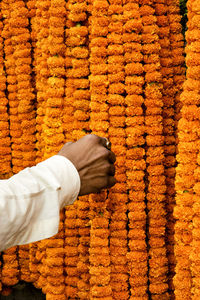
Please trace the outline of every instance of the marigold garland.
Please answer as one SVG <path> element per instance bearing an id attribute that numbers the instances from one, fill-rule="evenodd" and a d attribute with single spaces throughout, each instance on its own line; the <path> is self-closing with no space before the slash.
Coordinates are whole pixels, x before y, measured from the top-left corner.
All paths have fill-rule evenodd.
<path id="1" fill-rule="evenodd" d="M 0 70 L 0 117 L 1 123 L 0 121 L 1 130 L 0 128 L 1 133 L 1 137 L 2 141 L 1 145 L 1 154 L 0 159 L 2 167 L 1 170 L 1 179 L 8 178 L 11 176 L 11 162 L 10 164 L 11 156 L 10 140 L 9 135 L 9 122 L 8 124 L 9 118 L 8 113 L 6 105 L 8 104 L 8 100 L 5 93 L 6 89 L 6 78 L 4 60 L 4 48 L 3 50 L 4 41 L 2 35 L 3 28 L 5 25 L 5 21 L 3 25 L 3 11 L 5 14 L 5 12 L 2 6 L 1 8 L 0 17 Z"/>
<path id="2" fill-rule="evenodd" d="M 1 61 L 2 65 L 2 73 L 4 70 L 7 75 L 6 81 L 7 85 L 3 84 L 3 80 L 1 85 L 2 89 L 1 93 L 2 97 L 1 99 L 1 103 L 3 110 L 1 109 L 3 116 L 1 117 L 2 121 L 2 125 L 5 124 L 6 117 L 7 115 L 7 123 L 8 121 L 7 108 L 8 102 L 12 103 L 16 96 L 16 92 L 10 92 L 8 95 L 8 99 L 6 99 L 5 94 L 6 88 L 10 91 L 16 91 L 16 89 L 12 89 L 16 83 L 16 78 L 14 70 L 15 70 L 14 65 L 12 65 L 14 61 L 12 57 L 13 49 L 11 39 L 11 32 L 9 28 L 10 13 L 11 13 L 10 7 L 10 3 L 7 1 L 1 1 L 1 10 L 4 17 L 2 27 L 2 35 L 4 39 L 4 47 L 2 50 L 2 54 L 4 50 L 5 59 L 4 63 L 6 64 L 3 67 L 3 60 Z M 6 251 L 2 256 L 2 262 L 3 260 L 1 279 L 2 283 L 6 286 L 11 286 L 17 283 L 19 279 L 19 271 L 18 250 L 17 246 Z M 11 155 L 11 148 L 9 152 L 3 152 L 5 146 L 7 150 L 9 149 L 10 139 L 7 134 L 7 137 L 2 136 L 2 153 L 5 159 L 8 159 L 8 154 Z M 9 127 L 12 128 L 12 121 L 10 121 Z M 7 166 L 10 171 L 12 169 Z M 4 167 L 2 171 L 4 174 Z M 1 46 L 3 47 L 3 42 Z"/>
<path id="3" fill-rule="evenodd" d="M 199 30 L 196 25 L 195 18 L 196 13 L 199 11 L 197 1 L 188 1 L 188 30 L 186 35 L 187 43 L 186 51 L 187 77 L 183 87 L 184 89 L 181 95 L 182 108 L 181 113 L 181 118 L 178 124 L 178 139 L 179 139 L 177 160 L 178 164 L 176 176 L 176 205 L 174 211 L 174 215 L 177 220 L 175 226 L 175 245 L 176 265 L 175 269 L 176 273 L 174 278 L 175 292 L 176 299 L 180 299 L 183 297 L 190 299 L 198 299 L 199 295 L 200 295 L 198 285 L 198 256 L 196 252 L 198 241 L 197 227 L 198 221 L 198 163 L 198 129 L 199 125 L 198 110 L 198 103 L 192 100 L 199 96 L 199 90 L 193 82 L 199 79 L 192 72 L 199 63 L 193 60 L 196 54 L 196 50 L 192 48 L 192 44 L 196 42 L 198 43 L 198 39 L 193 34 L 194 30 Z M 190 93 L 194 96 L 190 99 Z M 188 159 L 184 159 L 187 155 Z"/>
<path id="4" fill-rule="evenodd" d="M 18 1 L 12 4 L 12 8 L 10 22 L 12 29 L 15 34 L 12 38 L 12 43 L 14 51 L 13 56 L 15 60 L 15 64 L 16 66 L 15 70 L 17 85 L 17 94 L 16 96 L 18 100 L 17 114 L 21 129 L 22 134 L 18 151 L 20 151 L 21 159 L 23 159 L 23 164 L 21 167 L 21 169 L 25 167 L 32 166 L 35 160 L 34 146 L 35 138 L 34 131 L 35 133 L 35 121 L 31 119 L 35 117 L 33 100 L 34 96 L 32 87 L 31 82 L 31 71 L 30 67 L 31 61 L 30 45 L 28 42 L 30 36 L 29 32 L 27 28 L 28 26 L 27 9 L 22 1 Z M 28 262 L 29 254 L 29 246 L 23 246 L 19 248 L 20 277 L 23 280 L 30 281 L 29 260 Z M 16 151 L 13 151 L 13 155 Z M 13 167 L 14 173 L 15 171 Z"/>
<path id="5" fill-rule="evenodd" d="M 108 60 L 108 42 L 106 38 L 108 31 L 108 27 L 110 22 L 110 18 L 108 14 L 109 3 L 105 0 L 101 1 L 94 1 L 91 14 L 90 47 L 90 70 L 91 74 L 89 78 L 90 82 L 91 100 L 90 106 L 91 110 L 90 119 L 90 127 L 93 133 L 105 137 L 109 136 L 107 133 L 109 124 L 108 119 L 108 105 L 105 106 L 105 110 L 101 112 L 101 105 L 106 102 L 107 98 L 108 78 L 106 64 Z M 89 271 L 90 275 L 90 298 L 95 299 L 112 299 L 112 289 L 110 283 L 110 275 L 111 271 L 109 249 L 108 245 L 109 239 L 109 213 L 107 209 L 107 192 L 106 191 L 98 195 L 90 195 L 89 199 L 90 207 L 91 226 L 90 237 L 90 244 L 89 255 L 90 267 Z"/>
<path id="6" fill-rule="evenodd" d="M 65 279 L 63 270 L 64 258 L 64 214 L 63 210 L 60 214 L 60 217 L 59 230 L 58 234 L 53 237 L 47 241 L 45 249 L 46 251 L 46 256 L 44 262 L 45 273 L 47 282 L 45 286 L 43 287 L 43 291 L 46 295 L 46 299 L 53 300 L 59 299 L 60 300 L 64 300 L 66 299 L 65 294 L 65 282 L 64 284 Z"/>
<path id="7" fill-rule="evenodd" d="M 34 29 L 36 36 L 35 58 L 36 56 L 35 63 L 35 73 L 37 96 L 37 106 L 36 127 L 36 131 L 37 129 L 36 136 L 37 140 L 36 144 L 37 154 L 36 162 L 42 161 L 44 154 L 44 149 L 45 145 L 43 135 L 44 135 L 43 128 L 44 119 L 45 111 L 45 106 L 47 98 L 46 91 L 47 84 L 47 80 L 49 76 L 49 71 L 47 63 L 47 59 L 49 56 L 49 51 L 47 43 L 48 43 L 49 25 L 49 14 L 50 0 L 44 0 L 42 1 L 36 0 L 36 20 L 34 24 Z"/>
<path id="8" fill-rule="evenodd" d="M 160 58 L 162 79 L 163 87 L 162 91 L 163 97 L 162 96 L 163 104 L 162 114 L 163 120 L 164 148 L 164 156 L 165 154 L 164 163 L 164 172 L 166 180 L 166 201 L 167 221 L 166 226 L 167 256 L 169 264 L 169 276 L 168 274 L 169 289 L 173 290 L 172 279 L 174 275 L 174 265 L 173 236 L 174 232 L 173 229 L 174 223 L 172 215 L 174 203 L 175 189 L 174 185 L 175 173 L 175 142 L 174 111 L 175 89 L 173 86 L 173 62 L 171 56 L 170 37 L 170 21 L 171 16 L 168 9 L 168 1 L 161 1 L 155 4 L 155 10 L 157 17 L 157 24 L 159 28 L 159 42 L 161 47 L 159 54 Z M 172 298 L 173 293 L 171 290 L 171 296 Z"/>
<path id="9" fill-rule="evenodd" d="M 154 13 L 154 1 L 150 1 L 147 5 L 142 6 L 140 10 L 142 17 L 143 28 L 142 35 L 142 51 L 144 55 L 144 64 L 145 78 L 146 82 L 144 91 L 145 93 L 145 99 L 144 103 L 146 108 L 145 115 L 146 149 L 147 177 L 146 189 L 147 193 L 148 229 L 148 248 L 149 261 L 148 259 L 149 272 L 148 276 L 150 282 L 149 289 L 152 299 L 158 299 L 162 297 L 168 298 L 168 286 L 167 281 L 168 263 L 166 254 L 165 239 L 165 230 L 166 222 L 164 205 L 166 188 L 165 182 L 164 169 L 160 168 L 159 173 L 154 173 L 154 168 L 162 166 L 164 161 L 164 143 L 162 117 L 161 113 L 163 105 L 162 98 L 162 76 L 160 70 L 160 62 L 159 55 L 160 45 L 158 42 L 158 28 L 156 25 L 157 19 Z M 155 28 L 150 40 L 148 35 L 151 31 L 152 26 Z M 160 111 L 151 112 L 152 108 L 160 109 Z M 149 113 L 149 108 L 151 109 Z"/>
<path id="10" fill-rule="evenodd" d="M 89 83 L 88 79 L 86 78 L 89 73 L 87 58 L 87 53 L 85 56 L 86 45 L 88 30 L 84 23 L 86 17 L 87 3 L 75 3 L 72 1 L 67 2 L 67 15 L 68 19 L 66 23 L 66 42 L 67 46 L 66 57 L 67 76 L 66 85 L 66 100 L 64 106 L 66 110 L 65 120 L 66 130 L 66 137 L 71 140 L 76 140 L 83 136 L 88 129 L 87 121 L 89 117 L 88 111 L 89 105 L 89 95 L 88 91 Z M 88 291 L 88 277 L 86 273 L 88 273 L 88 236 L 89 232 L 86 226 L 88 222 L 86 217 L 88 209 L 87 205 L 88 197 L 82 197 L 78 203 L 73 207 L 69 209 L 69 213 L 74 213 L 74 220 L 76 224 L 74 235 L 71 236 L 73 230 L 69 227 L 65 223 L 66 245 L 66 253 L 65 257 L 66 271 L 66 278 L 65 282 L 67 286 L 66 291 L 66 297 L 78 297 L 81 299 L 87 299 Z M 72 253 L 67 251 L 68 247 L 70 247 L 70 243 L 68 243 L 68 238 L 76 243 L 75 246 L 79 249 L 74 258 Z M 82 235 L 79 242 L 79 234 L 81 231 Z M 87 207 L 86 211 L 83 209 Z M 68 266 L 68 260 L 70 263 Z"/>
<path id="11" fill-rule="evenodd" d="M 88 56 L 89 52 L 85 51 L 87 46 L 88 39 L 87 16 L 87 2 L 76 2 L 70 1 L 67 5 L 68 13 L 68 17 L 66 33 L 67 55 L 66 63 L 67 65 L 67 75 L 69 78 L 66 82 L 67 86 L 66 91 L 68 97 L 66 97 L 66 109 L 71 107 L 66 114 L 70 115 L 66 118 L 69 124 L 72 118 L 71 127 L 71 139 L 76 140 L 82 137 L 88 132 L 89 128 L 88 119 L 89 121 L 89 102 L 90 98 L 89 87 L 89 81 L 87 77 L 89 73 L 89 69 Z M 89 266 L 89 239 L 90 231 L 88 224 L 89 219 L 88 216 L 89 209 L 88 196 L 80 197 L 74 209 L 77 209 L 77 226 L 78 230 L 75 234 L 76 246 L 78 249 L 78 260 L 74 261 L 74 270 L 77 264 L 77 277 L 68 275 L 65 282 L 69 285 L 67 295 L 76 295 L 80 299 L 89 299 L 89 276 L 88 272 Z M 70 133 L 70 128 L 68 124 L 66 132 L 68 137 Z M 66 250 L 66 260 L 70 258 Z M 67 237 L 66 239 L 66 244 L 68 245 Z"/>
<path id="12" fill-rule="evenodd" d="M 79 272 L 77 268 L 78 258 L 78 246 L 79 238 L 77 224 L 77 206 L 75 203 L 75 207 L 71 206 L 65 210 L 65 223 L 64 221 L 65 229 L 65 260 L 64 264 L 65 276 L 65 292 L 66 298 L 70 298 L 69 297 L 73 298 L 73 296 L 77 297 L 78 290 L 77 287 L 78 282 L 79 278 Z"/>
<path id="13" fill-rule="evenodd" d="M 128 215 L 129 222 L 128 225 L 129 229 L 128 236 L 128 246 L 129 250 L 127 254 L 129 272 L 130 276 L 129 281 L 131 294 L 130 299 L 134 299 L 140 297 L 147 300 L 147 253 L 145 237 L 146 225 L 146 215 L 145 210 L 146 206 L 144 202 L 144 175 L 145 163 L 143 159 L 144 155 L 143 145 L 145 141 L 143 136 L 144 134 L 144 123 L 143 110 L 142 106 L 144 101 L 142 95 L 142 87 L 144 83 L 143 74 L 143 67 L 141 61 L 143 60 L 143 56 L 141 52 L 141 32 L 142 26 L 139 8 L 138 1 L 132 1 L 124 6 L 124 15 L 126 22 L 124 26 L 124 31 L 123 38 L 125 50 L 124 58 L 126 63 L 125 72 L 126 75 L 125 80 L 127 95 L 125 99 L 126 106 L 126 145 L 127 149 L 126 154 L 127 158 L 125 162 L 127 179 L 127 184 L 129 192 Z M 129 16 L 135 19 L 135 24 L 133 23 L 131 28 L 130 25 Z"/>
<path id="14" fill-rule="evenodd" d="M 110 1 L 108 12 L 110 19 L 108 27 L 108 36 L 107 34 L 108 46 L 107 48 L 108 52 L 107 67 L 109 87 L 108 92 L 108 100 L 109 106 L 108 115 L 105 111 L 105 119 L 109 117 L 110 126 L 108 130 L 108 136 L 112 145 L 112 149 L 115 153 L 117 157 L 116 164 L 116 178 L 118 182 L 124 184 L 126 180 L 125 167 L 125 151 L 126 135 L 124 127 L 125 125 L 125 102 L 123 94 L 124 90 L 125 73 L 124 68 L 123 32 L 123 26 L 125 19 L 123 15 L 123 1 Z M 127 259 L 126 260 L 127 246 L 127 217 L 126 212 L 127 210 L 126 203 L 128 199 L 126 192 L 120 192 L 114 186 L 109 193 L 108 197 L 109 205 L 109 210 L 111 214 L 110 223 L 110 261 L 111 267 L 110 284 L 112 291 L 112 299 L 128 299 L 129 295 L 128 288 Z M 117 103 L 117 98 L 119 98 L 121 102 Z M 111 87 L 115 85 L 115 89 Z M 116 93 L 118 89 L 120 93 Z"/>
<path id="15" fill-rule="evenodd" d="M 63 104 L 64 88 L 65 85 L 64 76 L 65 71 L 64 66 L 64 59 L 65 47 L 63 46 L 64 36 L 64 26 L 66 13 L 65 2 L 54 0 L 50 2 L 49 11 L 49 34 L 46 46 L 48 47 L 49 54 L 47 60 L 47 67 L 49 71 L 49 76 L 47 81 L 48 87 L 46 92 L 47 100 L 45 103 L 45 115 L 43 121 L 43 126 L 42 126 L 45 150 L 44 158 L 57 153 L 60 149 L 64 140 L 62 125 L 62 113 L 57 114 L 58 109 L 61 112 Z M 45 249 L 46 254 L 43 262 L 44 266 L 44 273 L 46 277 L 46 283 L 43 287 L 43 291 L 46 295 L 47 299 L 65 299 L 64 270 L 63 271 L 64 257 L 64 214 L 62 210 L 60 217 L 59 233 L 47 242 Z M 57 259 L 54 253 L 60 253 Z M 52 246 L 54 251 L 52 254 Z"/>
<path id="16" fill-rule="evenodd" d="M 17 81 L 15 69 L 15 60 L 13 56 L 14 50 L 12 39 L 12 25 L 10 24 L 11 18 L 11 14 L 12 8 L 11 10 L 12 1 L 2 1 L 1 4 L 2 11 L 4 18 L 4 27 L 2 33 L 3 38 L 4 36 L 5 42 L 4 46 L 5 60 L 5 69 L 7 76 L 7 89 L 8 93 L 9 111 L 9 126 L 12 145 L 12 168 L 15 173 L 18 169 L 16 163 L 18 164 L 18 158 L 21 157 L 21 151 L 19 151 L 19 140 L 18 140 L 21 135 L 21 129 L 17 114 L 18 101 L 17 98 Z M 8 139 L 5 138 L 3 142 L 6 144 L 8 143 Z M 2 103 L 4 106 L 8 103 Z M 17 170 L 14 169 L 17 168 Z"/>
<path id="17" fill-rule="evenodd" d="M 36 0 L 35 6 L 36 8 L 36 18 L 34 23 L 33 21 L 33 26 L 34 32 L 36 36 L 36 40 L 34 52 L 35 56 L 34 64 L 35 76 L 35 82 L 37 93 L 37 101 L 36 132 L 36 140 L 37 138 L 36 147 L 36 162 L 42 161 L 44 154 L 44 147 L 45 147 L 43 135 L 44 135 L 43 128 L 44 119 L 45 111 L 45 107 L 47 80 L 49 73 L 47 63 L 47 59 L 49 56 L 49 50 L 47 44 L 49 29 L 48 30 L 49 22 L 49 13 L 50 1 L 46 0 L 40 1 Z M 46 255 L 45 249 L 46 245 L 45 241 L 41 241 L 37 243 L 37 248 L 35 256 L 36 260 L 38 275 L 37 273 L 38 279 L 33 284 L 38 288 L 43 288 L 46 284 L 46 276 L 45 269 L 43 265 Z M 32 265 L 30 263 L 30 270 Z M 31 262 L 33 259 L 31 257 Z"/>
<path id="18" fill-rule="evenodd" d="M 172 59 L 169 67 L 173 68 L 167 72 L 170 79 L 166 85 L 164 82 L 164 90 L 166 86 L 167 99 L 162 101 L 167 105 L 166 111 L 163 115 L 166 120 L 164 123 L 164 132 L 166 132 L 165 142 L 166 144 L 164 151 L 165 151 L 165 170 L 167 190 L 167 208 L 166 206 L 167 214 L 166 235 L 167 243 L 167 253 L 169 264 L 169 272 L 168 279 L 171 298 L 174 298 L 174 290 L 173 279 L 175 272 L 175 265 L 176 263 L 174 251 L 174 228 L 175 220 L 173 215 L 173 211 L 175 206 L 175 168 L 176 162 L 175 157 L 177 145 L 177 123 L 180 117 L 180 102 L 179 98 L 182 90 L 182 85 L 185 78 L 184 75 L 184 59 L 182 35 L 181 33 L 182 29 L 180 25 L 180 16 L 179 1 L 167 1 L 167 13 L 169 24 L 169 31 L 170 53 Z M 174 36 L 179 41 L 179 45 L 174 43 Z M 177 66 L 181 66 L 179 73 L 176 72 Z M 168 96 L 172 99 L 171 101 Z"/>

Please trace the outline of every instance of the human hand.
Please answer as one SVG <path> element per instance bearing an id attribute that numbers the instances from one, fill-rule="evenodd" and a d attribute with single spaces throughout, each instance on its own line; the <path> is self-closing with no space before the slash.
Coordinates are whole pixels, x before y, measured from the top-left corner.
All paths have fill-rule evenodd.
<path id="1" fill-rule="evenodd" d="M 111 187 L 116 184 L 116 179 L 114 178 L 115 170 L 114 163 L 116 159 L 115 155 L 113 152 L 106 148 L 107 139 L 98 136 L 93 134 L 91 134 L 83 137 L 76 142 L 70 142 L 65 144 L 59 152 L 58 155 L 64 156 L 72 162 L 76 168 L 79 173 L 80 178 L 81 182 L 81 186 L 79 196 L 94 193 L 100 192 L 100 190 L 106 188 Z"/>

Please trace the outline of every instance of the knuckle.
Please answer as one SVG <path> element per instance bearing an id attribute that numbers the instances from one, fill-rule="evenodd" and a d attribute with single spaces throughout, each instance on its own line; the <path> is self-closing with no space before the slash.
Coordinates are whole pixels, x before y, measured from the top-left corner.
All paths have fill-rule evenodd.
<path id="1" fill-rule="evenodd" d="M 101 146 L 100 145 L 98 152 L 99 150 L 99 155 L 102 159 L 106 159 L 108 155 L 108 151 L 105 147 Z"/>
<path id="2" fill-rule="evenodd" d="M 116 180 L 114 176 L 113 176 L 109 178 L 109 186 L 111 186 L 111 187 L 115 185 L 116 184 Z"/>
<path id="3" fill-rule="evenodd" d="M 101 138 L 100 137 L 94 134 L 90 134 L 91 139 L 95 141 L 97 141 Z"/>
<path id="4" fill-rule="evenodd" d="M 103 147 L 101 148 L 103 148 L 102 151 L 104 157 L 107 158 L 108 158 L 109 154 L 109 150 L 107 148 Z"/>
<path id="5" fill-rule="evenodd" d="M 97 144 L 99 141 L 100 137 L 94 134 L 90 134 L 86 136 L 88 140 L 88 142 L 90 142 L 92 144 Z"/>
<path id="6" fill-rule="evenodd" d="M 115 174 L 115 167 L 112 163 L 112 165 L 110 165 L 110 170 L 113 175 Z"/>

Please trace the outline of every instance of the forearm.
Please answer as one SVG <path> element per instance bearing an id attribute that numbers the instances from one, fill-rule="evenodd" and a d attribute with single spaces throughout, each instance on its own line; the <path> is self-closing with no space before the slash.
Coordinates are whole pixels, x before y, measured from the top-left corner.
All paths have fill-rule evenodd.
<path id="1" fill-rule="evenodd" d="M 59 212 L 62 207 L 72 204 L 78 195 L 80 187 L 80 179 L 77 171 L 70 161 L 63 157 L 58 155 L 57 155 L 31 168 L 27 168 L 9 179 L 0 181 L 0 251 L 15 245 L 28 243 L 47 238 L 57 233 L 59 221 Z"/>

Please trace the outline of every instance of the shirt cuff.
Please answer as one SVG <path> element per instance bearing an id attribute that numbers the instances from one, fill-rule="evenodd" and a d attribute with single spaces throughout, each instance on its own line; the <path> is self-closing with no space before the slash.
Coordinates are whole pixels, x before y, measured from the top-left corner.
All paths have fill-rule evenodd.
<path id="1" fill-rule="evenodd" d="M 64 206 L 73 204 L 74 202 L 77 198 L 80 190 L 81 184 L 80 177 L 78 172 L 76 168 L 70 160 L 65 157 L 61 155 L 55 155 L 38 164 L 37 166 L 41 166 L 49 168 L 48 169 L 56 179 L 59 185 L 59 201 L 61 210 Z"/>

